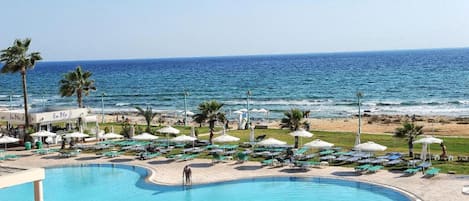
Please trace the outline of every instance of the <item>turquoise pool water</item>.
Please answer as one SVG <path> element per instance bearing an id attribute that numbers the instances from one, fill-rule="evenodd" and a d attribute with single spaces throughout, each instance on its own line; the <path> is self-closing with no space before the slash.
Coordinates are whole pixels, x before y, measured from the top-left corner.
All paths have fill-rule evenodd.
<path id="1" fill-rule="evenodd" d="M 44 182 L 44 201 L 148 201 L 152 200 L 171 201 L 280 201 L 291 200 L 300 201 L 304 200 L 325 201 L 410 201 L 407 197 L 395 191 L 375 185 L 334 179 L 316 178 L 284 177 L 249 179 L 204 185 L 195 185 L 188 190 L 181 187 L 171 187 L 151 184 L 144 181 L 148 173 L 146 169 L 138 167 L 121 165 L 87 165 L 85 166 L 75 166 L 46 169 L 46 178 Z M 33 201 L 33 184 L 25 184 L 0 190 L 0 201 Z"/>

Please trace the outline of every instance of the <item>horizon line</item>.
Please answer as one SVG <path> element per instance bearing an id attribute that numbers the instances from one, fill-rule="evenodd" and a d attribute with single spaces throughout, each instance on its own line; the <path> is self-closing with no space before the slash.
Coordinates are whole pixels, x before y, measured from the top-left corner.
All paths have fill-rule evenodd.
<path id="1" fill-rule="evenodd" d="M 435 50 L 441 50 L 464 49 L 468 49 L 469 47 L 452 47 L 430 48 L 414 48 L 392 49 L 370 50 L 362 50 L 340 51 L 327 51 L 321 52 L 287 53 L 268 53 L 237 55 L 215 55 L 209 56 L 211 55 L 199 56 L 184 56 L 164 57 L 132 58 L 113 58 L 91 59 L 72 59 L 66 60 L 68 59 L 58 60 L 43 60 L 38 62 L 73 62 L 82 61 L 86 62 L 93 61 L 116 61 L 123 60 L 121 61 L 130 60 L 157 60 L 162 59 L 160 60 L 171 59 L 186 59 L 209 58 L 218 58 L 241 57 L 251 57 L 274 56 L 278 56 L 301 55 L 310 55 L 333 54 L 337 54 L 360 53 L 386 52 L 422 51 Z"/>

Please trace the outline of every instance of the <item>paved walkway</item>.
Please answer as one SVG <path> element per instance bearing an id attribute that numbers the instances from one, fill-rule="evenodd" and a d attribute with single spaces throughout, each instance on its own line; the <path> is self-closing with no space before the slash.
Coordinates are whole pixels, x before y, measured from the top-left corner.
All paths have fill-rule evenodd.
<path id="1" fill-rule="evenodd" d="M 441 174 L 431 178 L 423 178 L 421 174 L 417 174 L 409 177 L 402 177 L 402 173 L 395 173 L 384 170 L 374 174 L 362 175 L 355 174 L 354 170 L 350 168 L 338 167 L 313 168 L 308 171 L 301 171 L 285 167 L 279 168 L 261 167 L 259 162 L 247 162 L 239 164 L 234 161 L 224 163 L 212 164 L 211 160 L 203 159 L 196 159 L 191 161 L 181 162 L 169 161 L 162 157 L 145 161 L 136 160 L 135 157 L 127 156 L 122 156 L 115 158 L 104 158 L 89 154 L 81 154 L 80 156 L 72 158 L 59 158 L 57 154 L 41 155 L 34 155 L 29 151 L 14 151 L 14 153 L 22 157 L 15 161 L 5 161 L 0 164 L 2 166 L 35 167 L 45 167 L 70 164 L 111 163 L 145 166 L 154 173 L 147 180 L 158 184 L 173 185 L 181 185 L 182 170 L 185 165 L 190 164 L 192 168 L 193 176 L 193 183 L 198 184 L 247 178 L 269 176 L 316 176 L 355 180 L 387 185 L 410 192 L 415 195 L 420 199 L 427 201 L 458 201 L 469 200 L 469 195 L 462 194 L 462 187 L 469 184 L 469 176 Z"/>

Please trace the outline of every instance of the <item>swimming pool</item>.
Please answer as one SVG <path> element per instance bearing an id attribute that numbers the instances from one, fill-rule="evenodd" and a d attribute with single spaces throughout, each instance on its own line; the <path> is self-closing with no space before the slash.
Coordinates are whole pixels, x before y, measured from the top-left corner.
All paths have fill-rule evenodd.
<path id="1" fill-rule="evenodd" d="M 145 181 L 149 171 L 140 167 L 123 165 L 101 164 L 98 165 L 66 166 L 46 169 L 46 178 L 44 182 L 44 201 L 125 201 L 129 200 L 136 201 L 148 201 L 152 200 L 173 201 L 273 201 L 293 200 L 298 201 L 306 200 L 325 201 L 377 201 L 408 201 L 412 199 L 396 191 L 376 185 L 359 182 L 325 178 L 285 177 L 259 178 L 192 186 L 189 190 L 181 187 L 154 185 Z M 25 184 L 0 190 L 0 201 L 33 201 L 33 184 Z"/>

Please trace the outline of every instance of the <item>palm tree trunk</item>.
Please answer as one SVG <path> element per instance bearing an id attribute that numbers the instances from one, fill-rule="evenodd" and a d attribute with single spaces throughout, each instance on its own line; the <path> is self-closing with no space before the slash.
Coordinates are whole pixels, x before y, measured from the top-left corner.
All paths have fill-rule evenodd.
<path id="1" fill-rule="evenodd" d="M 413 143 L 413 138 L 410 138 L 408 143 L 409 149 L 409 157 L 413 158 L 413 145 L 412 141 Z"/>
<path id="2" fill-rule="evenodd" d="M 24 129 L 25 133 L 24 137 L 24 141 L 28 141 L 30 138 L 29 139 L 29 135 L 27 132 L 28 129 L 30 124 L 29 120 L 28 105 L 27 87 L 26 76 L 26 71 L 25 69 L 21 71 L 22 81 L 23 92 L 24 104 L 24 109 L 25 125 Z"/>
<path id="3" fill-rule="evenodd" d="M 299 144 L 299 137 L 297 136 L 294 137 L 295 145 L 294 143 L 294 148 L 298 148 Z"/>
<path id="4" fill-rule="evenodd" d="M 78 107 L 81 108 L 83 107 L 82 100 L 82 91 L 83 90 L 79 89 L 76 91 L 77 97 Z"/>
<path id="5" fill-rule="evenodd" d="M 209 143 L 212 144 L 212 139 L 214 135 L 214 132 L 212 131 L 214 131 L 212 127 L 210 127 Z"/>

